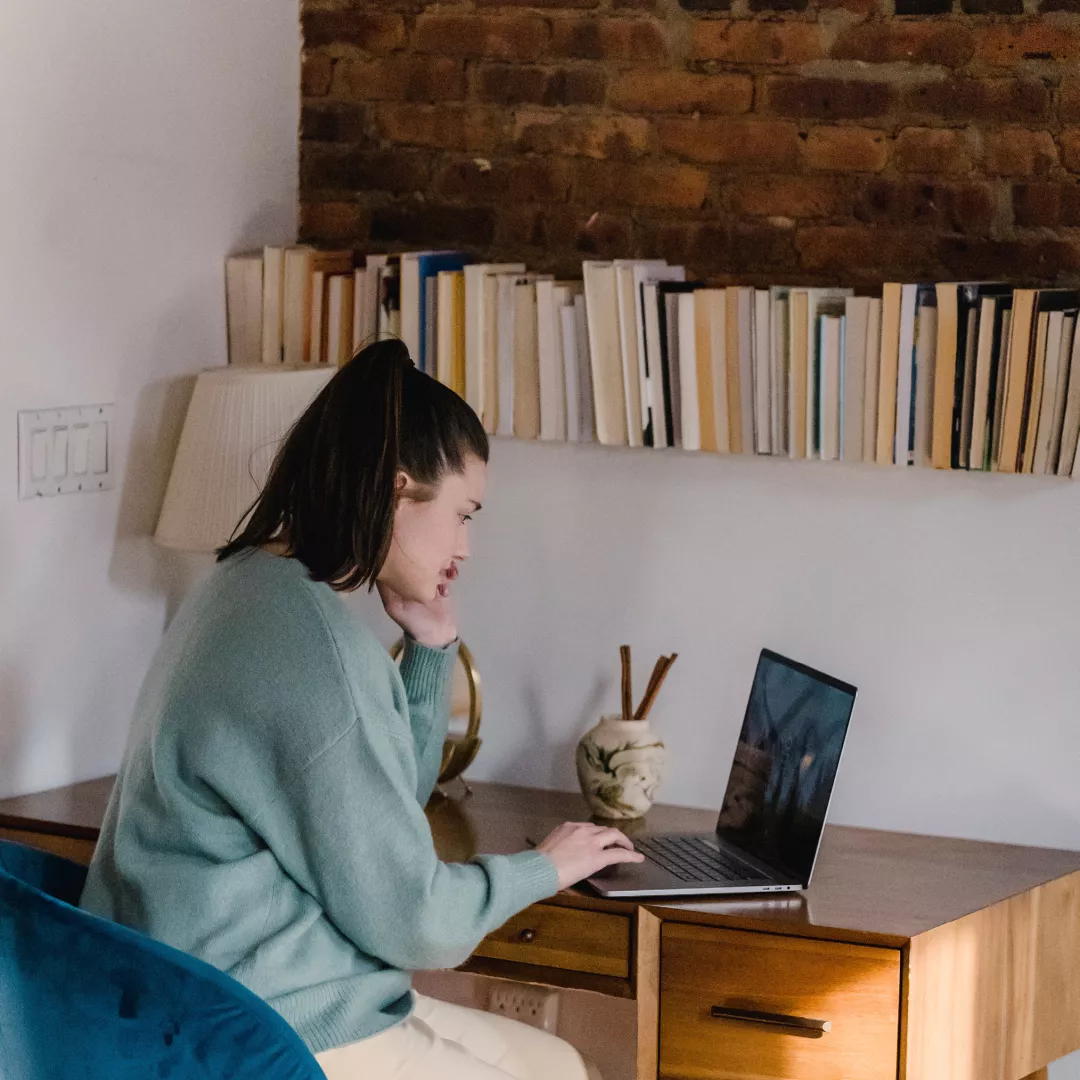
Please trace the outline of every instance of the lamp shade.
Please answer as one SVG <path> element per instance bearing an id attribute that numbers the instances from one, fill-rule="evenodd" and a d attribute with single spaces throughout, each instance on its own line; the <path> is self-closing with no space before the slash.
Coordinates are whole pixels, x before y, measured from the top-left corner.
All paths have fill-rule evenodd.
<path id="1" fill-rule="evenodd" d="M 225 544 L 261 490 L 284 435 L 338 369 L 332 366 L 305 368 L 261 368 L 252 366 L 219 368 L 199 374 L 188 409 L 155 534 L 156 541 L 166 547 L 190 551 L 212 551 Z"/>

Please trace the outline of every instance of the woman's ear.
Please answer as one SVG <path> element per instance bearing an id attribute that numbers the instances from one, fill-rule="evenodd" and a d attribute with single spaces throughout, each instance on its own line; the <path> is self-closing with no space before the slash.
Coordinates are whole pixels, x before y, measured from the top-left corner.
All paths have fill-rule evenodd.
<path id="1" fill-rule="evenodd" d="M 406 472 L 399 470 L 395 476 L 394 489 L 395 496 L 401 496 L 412 481 Z"/>

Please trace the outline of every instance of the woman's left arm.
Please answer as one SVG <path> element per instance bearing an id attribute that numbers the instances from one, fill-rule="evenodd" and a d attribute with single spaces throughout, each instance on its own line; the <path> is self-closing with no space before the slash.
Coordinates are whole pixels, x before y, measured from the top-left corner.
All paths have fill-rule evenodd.
<path id="1" fill-rule="evenodd" d="M 426 804 L 434 788 L 441 766 L 443 746 L 448 728 L 452 672 L 458 656 L 458 643 L 456 639 L 444 647 L 424 646 L 406 634 L 400 671 L 405 690 L 417 764 L 417 798 L 420 805 Z"/>

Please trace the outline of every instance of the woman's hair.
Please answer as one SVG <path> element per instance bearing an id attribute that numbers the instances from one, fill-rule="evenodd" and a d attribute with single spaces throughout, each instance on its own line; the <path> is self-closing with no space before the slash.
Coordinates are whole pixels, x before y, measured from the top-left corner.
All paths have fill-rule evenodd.
<path id="1" fill-rule="evenodd" d="M 459 396 L 415 367 L 404 344 L 394 338 L 369 345 L 354 356 L 333 377 L 292 427 L 274 459 L 262 492 L 238 524 L 229 542 L 217 551 L 218 562 L 242 550 L 279 540 L 306 566 L 313 580 L 326 582 L 339 591 L 351 591 L 365 584 L 372 588 L 389 552 L 397 497 L 395 483 L 399 470 L 411 478 L 428 498 L 446 473 L 463 471 L 469 455 L 488 461 L 488 437 L 474 412 Z"/>

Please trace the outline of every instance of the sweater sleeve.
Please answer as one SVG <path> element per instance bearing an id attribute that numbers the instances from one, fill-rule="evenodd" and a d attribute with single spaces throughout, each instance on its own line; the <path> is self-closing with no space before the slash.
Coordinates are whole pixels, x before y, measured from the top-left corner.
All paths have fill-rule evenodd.
<path id="1" fill-rule="evenodd" d="M 458 640 L 442 648 L 425 647 L 406 635 L 400 671 L 405 689 L 417 763 L 416 799 L 424 806 L 432 794 L 441 767 L 443 743 L 446 737 L 449 717 L 451 676 L 458 654 Z"/>
<path id="2" fill-rule="evenodd" d="M 377 718 L 360 717 L 341 737 L 315 758 L 253 823 L 288 874 L 316 898 L 339 931 L 361 951 L 402 970 L 422 970 L 456 966 L 466 960 L 484 936 L 521 909 L 558 891 L 556 867 L 544 854 L 533 851 L 509 855 L 483 855 L 466 864 L 444 864 L 436 854 L 429 824 L 416 795 L 420 780 L 412 741 Z"/>

